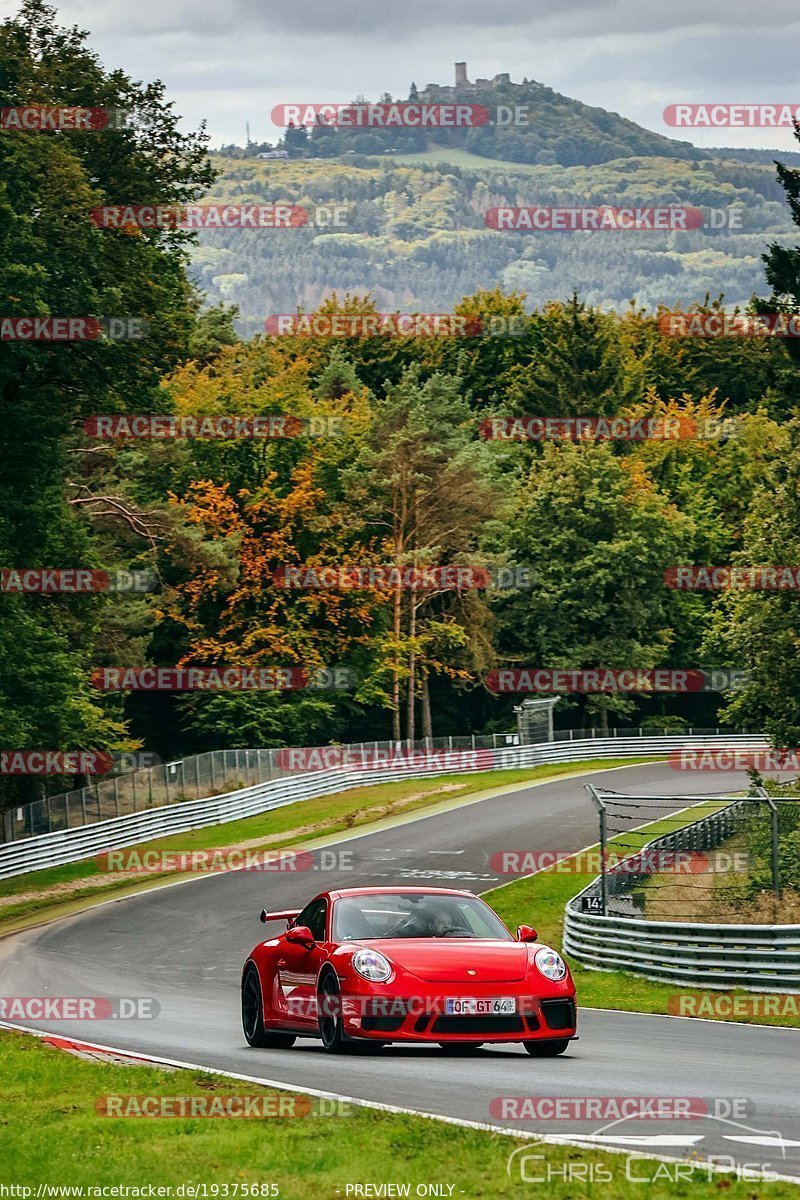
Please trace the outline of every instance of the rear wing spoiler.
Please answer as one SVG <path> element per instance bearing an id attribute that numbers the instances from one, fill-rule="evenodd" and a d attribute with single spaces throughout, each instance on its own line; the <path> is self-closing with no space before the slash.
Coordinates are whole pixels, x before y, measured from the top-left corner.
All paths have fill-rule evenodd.
<path id="1" fill-rule="evenodd" d="M 260 921 L 264 923 L 275 920 L 284 920 L 290 922 L 299 915 L 300 910 L 285 910 L 273 912 L 268 912 L 262 908 L 260 915 Z"/>

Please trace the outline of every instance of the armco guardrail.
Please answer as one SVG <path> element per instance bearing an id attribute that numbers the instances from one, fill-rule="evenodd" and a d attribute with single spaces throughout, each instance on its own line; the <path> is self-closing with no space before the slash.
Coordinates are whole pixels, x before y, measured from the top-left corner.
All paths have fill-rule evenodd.
<path id="1" fill-rule="evenodd" d="M 405 761 L 373 762 L 293 774 L 221 795 L 195 800 L 190 800 L 27 838 L 0 846 L 0 878 L 81 860 L 101 852 L 122 848 L 151 839 L 235 820 L 311 798 L 331 794 L 364 784 L 457 773 L 526 767 L 549 763 L 567 763 L 607 757 L 629 757 L 667 754 L 671 749 L 717 747 L 766 748 L 766 739 L 753 735 L 679 735 L 671 736 L 579 739 L 496 749 L 431 750 L 421 741 L 412 752 L 406 743 L 396 751 L 406 756 Z"/>
<path id="2" fill-rule="evenodd" d="M 800 990 L 800 925 L 719 924 L 657 921 L 584 911 L 587 903 L 596 903 L 602 895 L 601 879 L 596 880 L 566 904 L 563 945 L 566 955 L 588 967 L 603 970 L 623 970 L 684 987 L 697 986 L 714 989 L 738 988 L 751 991 L 794 992 Z M 716 848 L 735 831 L 745 802 L 734 802 L 725 808 L 646 844 L 636 856 L 644 858 L 652 852 Z M 607 896 L 612 897 L 629 889 L 642 876 L 624 870 L 625 859 L 605 878 Z"/>
<path id="3" fill-rule="evenodd" d="M 20 806 L 12 804 L 0 813 L 0 845 L 99 822 L 192 799 L 199 800 L 268 782 L 297 772 L 285 765 L 285 749 L 221 749 L 95 779 L 90 784 L 72 791 L 43 795 Z M 499 749 L 520 744 L 519 732 L 482 735 L 449 736 L 419 740 L 411 747 L 432 750 Z M 338 749 L 376 758 L 409 746 L 409 742 L 369 741 Z M 521 743 L 573 741 L 597 737 L 597 730 L 557 730 L 548 737 L 524 737 Z M 641 729 L 619 729 L 611 731 L 614 738 L 646 736 Z M 687 729 L 682 732 L 690 736 L 720 734 L 720 729 Z M 657 736 L 671 731 L 653 727 L 648 736 Z M 315 754 L 328 753 L 333 747 L 312 748 Z M 328 761 L 318 765 L 334 766 Z"/>
<path id="4" fill-rule="evenodd" d="M 297 772 L 283 764 L 284 749 L 262 749 L 216 750 L 94 779 L 89 785 L 67 792 L 47 795 L 19 806 L 13 805 L 0 813 L 0 845 L 40 835 L 87 825 L 192 799 L 199 800 L 272 781 Z M 519 743 L 518 734 L 490 734 L 428 739 L 427 749 L 494 749 Z M 398 743 L 387 741 L 371 741 L 343 748 L 374 756 L 396 750 Z M 562 731 L 558 739 L 573 740 L 573 731 Z M 688 730 L 699 733 L 718 732 L 709 730 Z"/>
<path id="5" fill-rule="evenodd" d="M 568 907 L 565 923 L 564 951 L 571 958 L 596 969 L 630 971 L 655 980 L 672 982 L 681 987 L 694 986 L 715 989 L 737 988 L 751 991 L 796 992 L 800 989 L 800 925 L 779 926 L 653 922 L 631 918 L 606 917 L 580 913 Z"/>

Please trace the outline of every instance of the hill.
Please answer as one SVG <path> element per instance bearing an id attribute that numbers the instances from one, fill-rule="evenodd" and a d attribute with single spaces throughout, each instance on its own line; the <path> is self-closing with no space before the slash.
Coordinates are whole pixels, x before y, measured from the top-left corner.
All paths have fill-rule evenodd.
<path id="1" fill-rule="evenodd" d="M 421 91 L 412 86 L 409 95 L 429 103 L 467 101 L 489 108 L 527 106 L 528 126 L 435 130 L 314 128 L 287 131 L 288 160 L 262 160 L 257 146 L 229 147 L 215 159 L 221 174 L 209 199 L 234 203 L 282 202 L 304 206 L 346 204 L 348 221 L 340 228 L 204 231 L 194 257 L 194 273 L 211 300 L 237 303 L 244 335 L 260 331 L 267 314 L 312 309 L 333 292 L 371 292 L 383 310 L 446 311 L 477 287 L 524 291 L 531 307 L 578 292 L 587 302 L 621 309 L 632 300 L 647 307 L 683 304 L 724 293 L 726 305 L 745 304 L 765 287 L 761 257 L 770 242 L 795 235 L 771 154 L 792 165 L 800 156 L 762 150 L 709 151 L 644 129 L 624 117 L 561 95 L 535 80 L 514 84 L 506 75 L 470 83 L 462 70 L 453 86 L 430 84 Z M 648 207 L 693 206 L 703 208 L 705 225 L 692 231 L 517 234 L 488 229 L 485 211 L 503 205 Z M 711 208 L 724 215 L 710 228 Z"/>
<path id="2" fill-rule="evenodd" d="M 470 104 L 486 108 L 487 121 L 472 128 L 393 128 L 330 126 L 321 117 L 316 124 L 288 129 L 282 145 L 292 156 L 334 158 L 355 154 L 420 154 L 444 146 L 486 159 L 540 165 L 593 166 L 625 157 L 665 157 L 697 162 L 711 156 L 770 164 L 779 151 L 739 148 L 707 150 L 688 141 L 649 130 L 619 114 L 564 95 L 533 79 L 514 84 L 506 73 L 471 83 L 466 77 L 466 63 L 457 63 L 454 85 L 429 84 L 421 91 L 412 83 L 406 98 L 393 98 L 386 92 L 377 103 Z M 239 151 L 244 156 L 257 154 L 262 148 L 253 144 Z M 789 154 L 790 165 L 800 164 L 800 154 Z M 507 124 L 514 109 L 520 118 Z M 495 119 L 502 108 L 505 120 Z M 364 104 L 363 97 L 352 103 Z"/>
<path id="3" fill-rule="evenodd" d="M 380 308 L 390 311 L 446 311 L 478 287 L 525 291 L 531 309 L 551 299 L 567 299 L 574 288 L 590 303 L 622 309 L 632 300 L 648 307 L 682 304 L 723 293 L 728 304 L 743 304 L 765 288 L 761 257 L 770 241 L 793 238 L 793 227 L 773 166 L 735 162 L 628 157 L 593 167 L 487 165 L 482 171 L 448 162 L 379 159 L 263 161 L 216 159 L 221 173 L 210 199 L 238 203 L 345 204 L 349 223 L 342 229 L 228 230 L 204 231 L 194 254 L 193 273 L 211 301 L 237 304 L 241 312 L 240 330 L 245 336 L 261 331 L 267 314 L 311 310 L 331 292 L 373 292 Z M 545 233 L 532 235 L 487 230 L 483 214 L 489 207 L 501 205 L 697 205 L 735 211 L 739 227 L 668 232 Z"/>
<path id="4" fill-rule="evenodd" d="M 456 81 L 453 85 L 429 84 L 420 92 L 412 82 L 407 98 L 394 98 L 398 103 L 413 102 L 436 104 L 469 103 L 487 109 L 490 120 L 473 128 L 333 128 L 321 122 L 312 127 L 307 138 L 302 129 L 291 129 L 285 139 L 286 148 L 315 157 L 337 157 L 351 152 L 369 154 L 392 152 L 419 152 L 429 149 L 433 141 L 491 159 L 541 165 L 596 165 L 627 156 L 653 156 L 700 160 L 706 153 L 687 142 L 649 131 L 616 113 L 565 96 L 532 79 L 514 84 L 506 74 L 470 82 L 466 77 L 466 64 L 456 64 Z M 499 108 L 521 110 L 520 122 L 505 125 L 495 120 Z M 381 99 L 386 103 L 394 100 L 387 92 Z"/>

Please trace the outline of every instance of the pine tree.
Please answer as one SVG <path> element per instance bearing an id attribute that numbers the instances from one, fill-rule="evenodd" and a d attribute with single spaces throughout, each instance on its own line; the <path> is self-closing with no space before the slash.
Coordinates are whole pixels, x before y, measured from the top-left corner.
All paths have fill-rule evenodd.
<path id="1" fill-rule="evenodd" d="M 569 304 L 550 304 L 533 324 L 534 349 L 532 362 L 517 371 L 509 392 L 517 412 L 540 415 L 611 415 L 640 397 L 640 382 L 620 335 L 618 323 L 613 316 L 588 307 L 574 294 Z"/>
<path id="2" fill-rule="evenodd" d="M 757 310 L 763 312 L 777 311 L 800 315 L 800 246 L 788 247 L 772 243 L 763 258 L 766 265 L 766 278 L 772 289 L 772 295 L 769 301 L 756 303 Z M 796 225 L 800 226 L 800 169 L 788 167 L 776 162 L 778 178 L 784 190 L 793 221 Z M 795 359 L 800 358 L 800 346 L 793 337 L 785 340 L 789 352 Z M 795 137 L 800 142 L 800 126 L 795 122 Z"/>
<path id="3" fill-rule="evenodd" d="M 329 362 L 319 376 L 315 390 L 315 394 L 318 399 L 331 399 L 338 400 L 349 393 L 356 394 L 362 390 L 362 385 L 352 364 L 344 355 L 339 347 L 334 347 L 330 354 Z"/>

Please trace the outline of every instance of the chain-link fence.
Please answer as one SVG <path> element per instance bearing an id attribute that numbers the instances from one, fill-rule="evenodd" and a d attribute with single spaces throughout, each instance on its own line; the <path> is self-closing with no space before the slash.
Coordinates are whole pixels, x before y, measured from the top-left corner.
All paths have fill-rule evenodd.
<path id="1" fill-rule="evenodd" d="M 260 749 L 217 750 L 99 780 L 84 788 L 47 797 L 0 813 L 0 844 L 55 831 L 74 828 L 182 801 L 210 797 L 296 773 L 297 766 L 287 765 L 287 749 Z M 369 741 L 352 744 L 341 749 L 368 757 L 388 752 L 439 750 L 496 749 L 521 744 L 518 731 L 485 735 L 465 735 L 406 741 Z M 541 740 L 559 742 L 603 738 L 597 729 L 555 730 Z M 304 748 L 307 761 L 306 770 L 322 769 L 331 763 L 322 756 L 332 749 L 328 747 Z M 618 738 L 658 736 L 660 730 L 637 728 L 613 729 L 608 736 Z M 686 734 L 719 736 L 721 729 L 690 729 Z M 314 750 L 320 752 L 315 761 Z"/>
<path id="2" fill-rule="evenodd" d="M 580 895 L 582 912 L 655 921 L 757 923 L 800 919 L 796 906 L 800 903 L 800 796 L 773 797 L 762 787 L 752 788 L 750 795 L 713 794 L 674 796 L 630 795 L 590 786 L 589 791 L 599 814 L 598 880 Z"/>
<path id="3" fill-rule="evenodd" d="M 286 749 L 260 749 L 217 750 L 100 780 L 87 787 L 43 798 L 0 814 L 0 844 L 55 831 L 73 828 L 179 802 L 215 796 L 296 773 L 297 769 L 288 759 Z M 413 743 L 385 741 L 363 742 L 346 750 L 356 750 L 366 756 L 412 748 L 441 749 L 497 748 L 518 744 L 517 734 L 495 734 L 484 737 L 467 735 L 425 740 Z M 319 756 L 316 767 L 312 751 L 329 752 L 330 747 L 304 749 L 308 761 L 305 770 L 323 769 L 323 760 Z"/>

